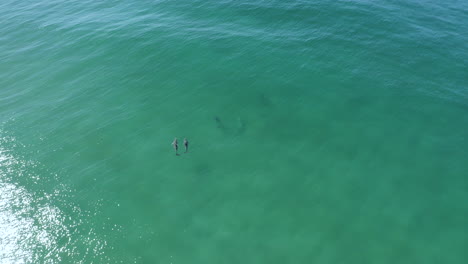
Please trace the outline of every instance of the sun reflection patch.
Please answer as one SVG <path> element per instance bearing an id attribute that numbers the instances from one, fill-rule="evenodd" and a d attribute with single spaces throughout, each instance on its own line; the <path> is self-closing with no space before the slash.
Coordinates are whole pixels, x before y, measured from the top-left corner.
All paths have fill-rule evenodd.
<path id="1" fill-rule="evenodd" d="M 96 238 L 96 234 L 91 230 L 85 230 L 87 236 L 83 238 L 79 231 L 83 219 L 74 219 L 69 215 L 65 214 L 60 208 L 56 206 L 57 202 L 69 194 L 66 187 L 56 190 L 52 193 L 37 193 L 18 183 L 18 178 L 27 177 L 34 179 L 33 183 L 40 179 L 39 175 L 31 175 L 31 168 L 37 165 L 14 157 L 6 146 L 13 148 L 16 144 L 12 138 L 0 137 L 0 263 L 58 263 L 70 261 L 77 263 L 86 262 L 99 256 L 105 243 Z M 74 216 L 80 216 L 84 214 L 75 206 L 67 204 L 67 210 L 71 210 Z M 81 250 L 86 249 L 93 251 L 93 256 L 82 254 Z"/>

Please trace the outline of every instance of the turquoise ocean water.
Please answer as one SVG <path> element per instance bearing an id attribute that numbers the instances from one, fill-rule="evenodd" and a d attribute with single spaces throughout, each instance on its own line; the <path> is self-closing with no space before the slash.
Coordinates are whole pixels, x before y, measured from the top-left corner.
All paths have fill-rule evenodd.
<path id="1" fill-rule="evenodd" d="M 218 1 L 2 0 L 0 4 L 0 263 L 165 263 L 169 264 L 220 263 L 393 263 L 468 263 L 468 3 L 464 1 L 409 0 L 373 1 Z M 189 153 L 176 156 L 170 144 L 175 137 L 191 141 Z"/>

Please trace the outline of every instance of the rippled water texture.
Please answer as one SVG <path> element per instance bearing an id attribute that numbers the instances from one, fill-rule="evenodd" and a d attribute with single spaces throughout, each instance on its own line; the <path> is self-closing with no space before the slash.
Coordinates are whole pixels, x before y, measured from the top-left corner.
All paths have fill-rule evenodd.
<path id="1" fill-rule="evenodd" d="M 467 263 L 468 227 L 468 140 L 468 1 L 385 1 L 123 1 L 3 0 L 0 4 L 0 263 L 417 263 Z M 176 156 L 170 144 L 178 136 L 181 156 Z M 183 153 L 182 138 L 190 140 L 190 152 Z"/>

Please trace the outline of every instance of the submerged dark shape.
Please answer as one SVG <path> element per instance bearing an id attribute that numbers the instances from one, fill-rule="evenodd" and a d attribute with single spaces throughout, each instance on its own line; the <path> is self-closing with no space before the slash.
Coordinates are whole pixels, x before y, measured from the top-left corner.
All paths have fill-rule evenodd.
<path id="1" fill-rule="evenodd" d="M 214 117 L 217 127 L 223 131 L 224 132 L 226 131 L 226 127 L 225 126 L 221 120 L 218 116 L 215 116 L 215 119 Z"/>
<path id="2" fill-rule="evenodd" d="M 264 107 L 273 107 L 273 104 L 270 98 L 263 93 L 261 93 L 259 98 L 260 104 Z"/>
<path id="3" fill-rule="evenodd" d="M 246 129 L 246 124 L 244 120 L 242 118 L 238 117 L 237 121 L 238 123 L 237 128 L 235 131 L 233 126 L 228 129 L 224 124 L 222 120 L 217 116 L 214 117 L 217 126 L 222 132 L 227 133 L 231 135 L 240 135 L 244 133 Z"/>
<path id="4" fill-rule="evenodd" d="M 207 176 L 212 174 L 213 169 L 209 163 L 200 163 L 194 166 L 196 167 L 193 168 L 196 175 L 199 176 Z M 203 178 L 198 178 L 201 179 L 205 179 Z"/>

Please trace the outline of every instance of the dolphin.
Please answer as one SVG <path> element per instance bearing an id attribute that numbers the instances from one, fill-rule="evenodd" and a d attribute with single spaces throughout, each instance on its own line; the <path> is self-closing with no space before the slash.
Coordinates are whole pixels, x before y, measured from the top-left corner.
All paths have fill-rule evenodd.
<path id="1" fill-rule="evenodd" d="M 183 141 L 185 148 L 185 153 L 187 153 L 188 152 L 189 144 L 188 140 L 185 138 L 184 139 L 184 143 Z"/>
<path id="2" fill-rule="evenodd" d="M 172 144 L 175 150 L 175 152 L 177 156 L 179 155 L 178 152 L 178 143 L 177 138 L 175 138 Z"/>

